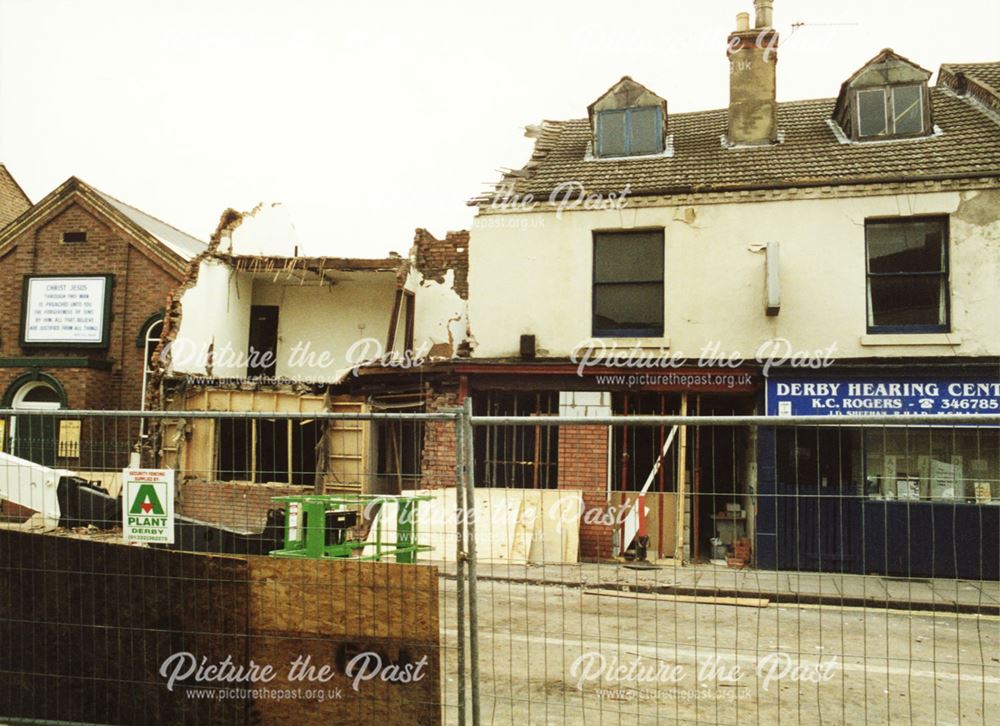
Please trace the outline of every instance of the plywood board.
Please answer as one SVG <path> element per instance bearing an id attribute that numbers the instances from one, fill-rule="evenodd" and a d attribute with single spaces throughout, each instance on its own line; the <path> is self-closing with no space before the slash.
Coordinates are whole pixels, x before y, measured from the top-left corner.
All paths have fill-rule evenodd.
<path id="1" fill-rule="evenodd" d="M 287 700 L 258 699 L 253 706 L 254 717 L 266 723 L 306 723 L 385 724 L 440 723 L 440 662 L 437 567 L 342 560 L 302 560 L 248 556 L 250 654 L 256 663 L 274 664 L 277 676 L 268 687 L 298 690 L 303 697 Z M 380 675 L 395 667 L 419 677 L 406 682 L 385 681 Z M 291 671 L 294 663 L 314 668 L 315 682 L 295 677 L 306 670 Z M 325 676 L 319 676 L 324 665 L 328 669 Z"/>
<path id="2" fill-rule="evenodd" d="M 538 563 L 549 562 L 576 562 L 578 558 L 580 514 L 583 508 L 581 492 L 574 490 L 531 490 L 478 488 L 475 494 L 475 511 L 477 554 L 479 560 L 486 562 Z M 454 561 L 457 516 L 455 488 L 424 490 L 413 493 L 429 494 L 433 499 L 417 504 L 417 542 L 433 549 L 418 556 L 422 559 L 436 561 Z M 381 522 L 383 541 L 395 541 L 397 509 L 396 503 L 386 503 L 380 510 L 377 520 Z M 367 547 L 365 556 L 375 554 L 375 547 Z"/>
<path id="3" fill-rule="evenodd" d="M 658 553 L 659 557 L 672 556 L 675 548 L 676 514 L 676 494 L 671 492 L 665 493 L 649 493 L 645 494 L 646 512 L 646 529 L 650 540 L 649 549 L 650 553 Z M 623 512 L 625 508 L 631 510 L 637 497 L 636 492 L 611 492 L 611 504 L 615 513 Z M 615 521 L 621 521 L 623 517 Z"/>

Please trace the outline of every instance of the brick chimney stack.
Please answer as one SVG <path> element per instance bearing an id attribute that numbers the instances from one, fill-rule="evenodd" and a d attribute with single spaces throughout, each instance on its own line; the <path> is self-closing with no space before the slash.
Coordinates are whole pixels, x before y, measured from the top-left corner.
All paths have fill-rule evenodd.
<path id="1" fill-rule="evenodd" d="M 737 29 L 729 35 L 727 52 L 730 62 L 730 99 L 728 115 L 728 142 L 733 145 L 763 145 L 777 142 L 776 103 L 776 73 L 778 34 L 773 28 L 773 0 L 755 0 L 755 28 L 749 28 L 749 14 L 743 13 L 737 14 Z"/>

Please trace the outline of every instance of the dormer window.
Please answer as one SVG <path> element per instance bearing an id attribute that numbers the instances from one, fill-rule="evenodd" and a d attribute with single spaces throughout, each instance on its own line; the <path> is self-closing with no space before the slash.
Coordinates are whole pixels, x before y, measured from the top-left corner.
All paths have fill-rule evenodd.
<path id="1" fill-rule="evenodd" d="M 832 118 L 849 141 L 862 141 L 928 136 L 933 130 L 931 109 L 927 86 L 931 73 L 887 48 L 853 74 L 842 86 Z"/>
<path id="2" fill-rule="evenodd" d="M 597 158 L 617 158 L 659 154 L 666 149 L 667 102 L 626 75 L 588 108 L 593 136 L 593 156 Z"/>
<path id="3" fill-rule="evenodd" d="M 602 111 L 597 114 L 597 155 L 601 157 L 628 156 L 659 153 L 663 151 L 663 137 L 661 112 L 659 107 L 641 107 L 618 110 L 610 110 Z"/>
<path id="4" fill-rule="evenodd" d="M 856 92 L 856 103 L 859 138 L 866 138 L 882 136 L 907 136 L 925 133 L 924 123 L 923 100 L 924 88 L 920 85 L 906 85 L 881 88 L 860 90 Z"/>

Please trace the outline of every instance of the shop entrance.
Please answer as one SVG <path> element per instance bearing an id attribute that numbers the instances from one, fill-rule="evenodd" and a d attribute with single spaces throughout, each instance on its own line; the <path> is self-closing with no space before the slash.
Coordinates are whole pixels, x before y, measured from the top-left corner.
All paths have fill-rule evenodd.
<path id="1" fill-rule="evenodd" d="M 777 509 L 777 538 L 780 566 L 784 568 L 836 572 L 856 572 L 860 569 L 862 536 L 862 464 L 860 434 L 857 430 L 816 427 L 778 428 L 776 435 Z"/>

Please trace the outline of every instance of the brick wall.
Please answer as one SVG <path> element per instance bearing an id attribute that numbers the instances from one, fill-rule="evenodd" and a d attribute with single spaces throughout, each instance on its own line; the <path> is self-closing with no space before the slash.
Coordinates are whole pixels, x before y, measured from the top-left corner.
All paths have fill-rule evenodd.
<path id="1" fill-rule="evenodd" d="M 454 270 L 454 289 L 463 300 L 468 298 L 468 255 L 469 235 L 468 231 L 448 232 L 443 240 L 437 239 L 425 229 L 417 229 L 415 234 L 413 255 L 416 268 L 422 273 L 425 279 L 431 279 L 443 284 L 447 270 Z"/>
<path id="2" fill-rule="evenodd" d="M 19 368 L 0 368 L 0 395 L 4 392 L 11 381 L 23 372 L 36 368 L 56 378 L 67 392 L 70 407 L 136 409 L 140 407 L 144 350 L 136 345 L 136 339 L 147 318 L 165 308 L 168 293 L 180 280 L 182 272 L 168 267 L 156 259 L 79 195 L 71 195 L 64 204 L 34 226 L 21 233 L 0 261 L 0 307 L 5 313 L 0 319 L 0 358 L 90 358 L 109 362 L 111 370 L 47 367 L 42 360 L 39 365 Z M 114 274 L 109 347 L 105 351 L 88 348 L 24 348 L 19 344 L 23 277 L 36 274 L 60 274 L 69 275 Z M 67 244 L 61 240 L 65 231 L 87 232 L 87 242 Z"/>
<path id="3" fill-rule="evenodd" d="M 579 554 L 582 561 L 606 560 L 612 558 L 612 525 L 593 523 L 600 520 L 594 515 L 599 511 L 602 515 L 607 511 L 608 431 L 605 426 L 562 426 L 559 431 L 558 454 L 558 488 L 583 491 L 584 514 L 580 524 L 580 539 Z"/>
<path id="4" fill-rule="evenodd" d="M 457 486 L 455 472 L 457 449 L 456 423 L 452 421 L 427 421 L 425 425 L 422 458 L 420 488 L 433 489 Z M 427 413 L 459 407 L 457 392 L 431 393 L 426 406 Z"/>

